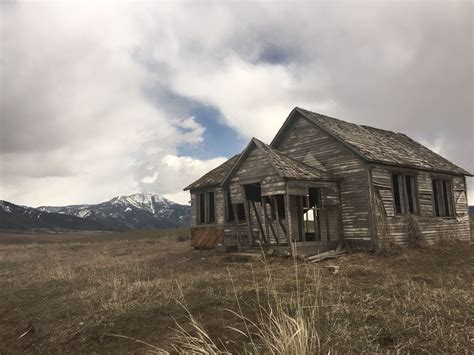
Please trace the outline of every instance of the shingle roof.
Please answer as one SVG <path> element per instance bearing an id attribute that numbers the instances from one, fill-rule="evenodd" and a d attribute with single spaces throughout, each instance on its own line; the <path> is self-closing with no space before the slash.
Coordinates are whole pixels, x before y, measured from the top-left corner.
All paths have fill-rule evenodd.
<path id="1" fill-rule="evenodd" d="M 361 156 L 369 161 L 396 165 L 413 167 L 422 169 L 467 175 L 471 174 L 402 133 L 395 132 L 347 122 L 305 110 L 300 108 L 295 108 L 299 113 L 344 143 L 350 148 Z"/>
<path id="2" fill-rule="evenodd" d="M 314 168 L 292 158 L 262 142 L 255 138 L 253 138 L 253 143 L 264 152 L 272 165 L 281 177 L 292 179 L 333 179 L 334 177 L 327 172 L 319 169 Z"/>
<path id="3" fill-rule="evenodd" d="M 184 190 L 188 190 L 202 188 L 206 187 L 219 185 L 237 160 L 240 154 L 237 154 L 219 166 L 214 169 L 210 171 L 200 178 L 191 184 L 187 186 Z"/>

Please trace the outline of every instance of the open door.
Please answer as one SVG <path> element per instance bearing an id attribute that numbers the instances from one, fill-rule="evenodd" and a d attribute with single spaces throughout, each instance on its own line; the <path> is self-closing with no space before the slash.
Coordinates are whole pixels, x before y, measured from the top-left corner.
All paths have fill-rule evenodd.
<path id="1" fill-rule="evenodd" d="M 321 241 L 320 213 L 319 212 L 321 197 L 320 189 L 309 187 L 308 190 L 308 195 L 304 196 L 301 196 L 302 202 L 302 206 L 300 212 L 302 214 L 300 232 L 301 234 L 299 240 L 302 241 Z"/>

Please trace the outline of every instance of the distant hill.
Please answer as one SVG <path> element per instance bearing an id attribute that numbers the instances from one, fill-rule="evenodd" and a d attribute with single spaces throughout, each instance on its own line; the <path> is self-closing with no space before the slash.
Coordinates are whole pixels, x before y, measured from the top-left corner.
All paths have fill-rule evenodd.
<path id="1" fill-rule="evenodd" d="M 470 215 L 474 215 L 474 206 L 469 206 L 469 213 Z"/>
<path id="2" fill-rule="evenodd" d="M 23 229 L 40 228 L 82 230 L 121 230 L 167 228 L 185 227 L 189 226 L 190 218 L 190 206 L 177 204 L 156 194 L 148 193 L 138 193 L 128 196 L 117 196 L 106 202 L 95 204 L 60 206 L 45 206 L 34 208 L 19 206 L 3 201 L 0 210 L 0 229 Z"/>
<path id="3" fill-rule="evenodd" d="M 39 229 L 82 230 L 101 230 L 108 229 L 101 222 L 64 214 L 43 212 L 37 209 L 18 205 L 5 201 L 0 200 L 0 229 L 21 230 Z"/>

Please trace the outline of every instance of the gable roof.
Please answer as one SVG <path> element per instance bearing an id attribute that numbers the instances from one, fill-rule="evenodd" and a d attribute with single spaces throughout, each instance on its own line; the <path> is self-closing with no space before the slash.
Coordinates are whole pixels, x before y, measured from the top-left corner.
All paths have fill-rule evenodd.
<path id="1" fill-rule="evenodd" d="M 240 155 L 241 154 L 237 154 L 232 157 L 225 162 L 214 169 L 210 171 L 200 178 L 186 187 L 185 186 L 184 191 L 188 190 L 195 189 L 220 185 L 222 181 L 237 160 Z"/>
<path id="2" fill-rule="evenodd" d="M 326 171 L 314 168 L 294 159 L 262 142 L 256 138 L 252 138 L 248 145 L 240 155 L 238 159 L 229 171 L 228 173 L 222 181 L 221 186 L 226 184 L 246 158 L 254 147 L 260 150 L 265 156 L 280 177 L 290 179 L 300 179 L 305 180 L 309 179 L 332 180 L 336 178 Z"/>
<path id="3" fill-rule="evenodd" d="M 283 135 L 290 123 L 298 113 L 339 141 L 359 156 L 364 159 L 371 162 L 443 172 L 473 176 L 468 172 L 404 134 L 362 125 L 358 125 L 309 111 L 296 107 L 292 111 L 283 125 L 271 143 L 272 148 L 276 145 Z"/>

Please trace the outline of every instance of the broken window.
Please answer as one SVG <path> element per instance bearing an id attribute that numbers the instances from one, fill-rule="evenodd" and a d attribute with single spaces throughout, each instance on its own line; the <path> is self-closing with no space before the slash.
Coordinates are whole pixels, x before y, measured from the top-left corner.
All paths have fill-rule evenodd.
<path id="1" fill-rule="evenodd" d="M 454 210 L 453 206 L 451 182 L 447 179 L 432 179 L 434 215 L 438 217 L 450 217 L 454 216 Z"/>
<path id="2" fill-rule="evenodd" d="M 396 214 L 406 214 L 410 213 L 414 214 L 418 213 L 418 204 L 417 199 L 416 180 L 414 175 L 394 173 L 392 176 L 393 188 L 395 211 Z"/>
<path id="3" fill-rule="evenodd" d="M 215 223 L 215 203 L 214 192 L 208 192 L 206 193 L 202 193 L 197 195 L 198 202 L 197 205 L 198 209 L 197 218 L 197 224 L 210 223 Z"/>
<path id="4" fill-rule="evenodd" d="M 303 232 L 304 234 L 303 239 L 305 241 L 311 241 L 320 240 L 320 229 L 319 214 L 320 196 L 319 189 L 315 188 L 308 188 L 308 196 L 302 196 Z"/>

